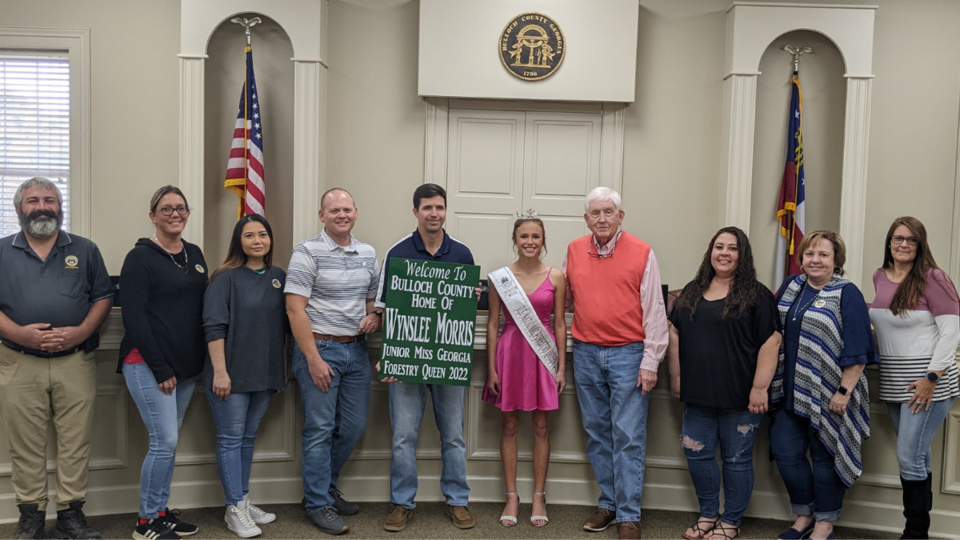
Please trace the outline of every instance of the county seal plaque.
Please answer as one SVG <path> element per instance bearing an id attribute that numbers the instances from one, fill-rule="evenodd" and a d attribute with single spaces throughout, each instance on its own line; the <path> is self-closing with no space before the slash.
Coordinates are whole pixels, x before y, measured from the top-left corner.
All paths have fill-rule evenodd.
<path id="1" fill-rule="evenodd" d="M 537 12 L 527 12 L 514 17 L 504 28 L 500 36 L 498 47 L 501 60 L 505 68 L 513 75 L 526 81 L 535 81 L 544 79 L 552 75 L 560 66 L 564 58 L 566 43 L 562 30 L 556 22 L 548 16 Z"/>

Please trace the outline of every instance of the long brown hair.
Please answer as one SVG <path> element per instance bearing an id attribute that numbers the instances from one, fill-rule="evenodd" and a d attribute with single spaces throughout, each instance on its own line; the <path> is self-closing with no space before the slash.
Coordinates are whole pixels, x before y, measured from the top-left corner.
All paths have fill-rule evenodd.
<path id="1" fill-rule="evenodd" d="M 899 285 L 890 303 L 890 309 L 894 315 L 906 316 L 905 311 L 915 309 L 926 288 L 928 272 L 932 269 L 939 269 L 928 245 L 926 229 L 919 219 L 909 216 L 903 216 L 895 219 L 888 230 L 885 241 L 883 268 L 887 270 L 893 269 L 895 264 L 891 248 L 892 238 L 896 229 L 900 226 L 906 226 L 917 239 L 916 253 L 911 270 Z"/>
<path id="2" fill-rule="evenodd" d="M 265 218 L 258 214 L 248 214 L 239 220 L 234 229 L 229 248 L 228 253 L 224 261 L 218 269 L 212 273 L 210 280 L 227 271 L 235 269 L 246 264 L 247 257 L 243 250 L 242 243 L 242 239 L 243 229 L 245 225 L 252 222 L 256 222 L 263 225 L 270 239 L 270 247 L 263 260 L 266 269 L 272 266 L 272 257 L 274 246 L 273 235 L 271 227 Z"/>
<path id="3" fill-rule="evenodd" d="M 738 260 L 729 292 L 725 299 L 722 319 L 730 313 L 742 316 L 755 302 L 759 292 L 764 285 L 758 281 L 753 259 L 752 250 L 746 234 L 740 228 L 731 226 L 720 229 L 711 239 L 709 243 L 695 278 L 682 292 L 676 302 L 674 309 L 688 308 L 692 317 L 697 305 L 716 274 L 711 262 L 711 255 L 717 238 L 722 234 L 730 234 L 736 237 L 738 250 Z"/>

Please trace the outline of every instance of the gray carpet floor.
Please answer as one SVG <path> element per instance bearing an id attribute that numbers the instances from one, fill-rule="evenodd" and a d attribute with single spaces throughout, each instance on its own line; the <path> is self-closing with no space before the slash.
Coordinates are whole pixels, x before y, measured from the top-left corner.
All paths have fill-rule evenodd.
<path id="1" fill-rule="evenodd" d="M 389 503 L 364 503 L 357 515 L 345 518 L 351 529 L 340 538 L 422 539 L 512 539 L 616 539 L 617 533 L 615 525 L 600 533 L 589 533 L 581 529 L 582 520 L 592 511 L 592 507 L 548 505 L 550 521 L 546 527 L 536 528 L 529 524 L 530 504 L 521 504 L 518 526 L 510 528 L 500 526 L 498 519 L 503 507 L 501 503 L 473 503 L 470 508 L 477 520 L 477 526 L 469 530 L 460 530 L 454 527 L 446 513 L 446 504 L 438 503 L 420 503 L 405 531 L 390 534 L 382 529 L 382 521 L 390 509 Z M 295 538 L 331 538 L 312 526 L 298 504 L 288 505 L 263 505 L 264 509 L 279 515 L 276 522 L 262 526 L 264 539 Z M 681 538 L 684 531 L 697 518 L 695 513 L 643 510 L 642 534 L 644 539 Z M 226 528 L 223 520 L 224 508 L 186 509 L 181 518 L 201 527 L 199 533 L 190 539 L 238 538 Z M 88 517 L 89 524 L 102 532 L 104 538 L 131 538 L 136 514 Z M 759 539 L 774 538 L 789 526 L 788 522 L 767 519 L 745 518 L 740 538 Z M 837 527 L 835 531 L 839 539 L 898 538 L 896 534 Z M 0 525 L 0 538 L 12 538 L 17 524 Z M 47 521 L 47 538 L 52 538 L 53 521 Z"/>

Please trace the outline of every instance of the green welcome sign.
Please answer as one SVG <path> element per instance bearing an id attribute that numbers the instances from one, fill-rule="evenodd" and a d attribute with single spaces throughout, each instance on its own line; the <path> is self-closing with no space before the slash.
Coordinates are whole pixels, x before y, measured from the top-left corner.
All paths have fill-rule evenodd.
<path id="1" fill-rule="evenodd" d="M 380 377 L 394 377 L 403 382 L 469 386 L 475 331 L 477 304 L 475 290 L 479 283 L 479 266 L 399 258 L 390 258 L 388 265 L 386 307 L 383 320 Z"/>

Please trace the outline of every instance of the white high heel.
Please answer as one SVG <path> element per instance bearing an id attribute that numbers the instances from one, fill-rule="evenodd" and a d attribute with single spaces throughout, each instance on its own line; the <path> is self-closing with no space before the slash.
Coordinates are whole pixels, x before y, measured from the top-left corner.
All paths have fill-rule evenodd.
<path id="1" fill-rule="evenodd" d="M 500 515 L 500 521 L 501 525 L 505 527 L 512 527 L 516 525 L 518 520 L 516 515 Z M 506 494 L 508 498 L 510 495 L 517 496 L 518 502 L 518 510 L 519 508 L 519 495 L 515 492 L 507 492 Z"/>
<path id="2" fill-rule="evenodd" d="M 543 527 L 549 522 L 549 518 L 545 515 L 532 515 L 530 518 L 531 524 L 536 527 Z M 545 492 L 534 492 L 534 497 L 537 495 L 542 495 L 543 497 L 544 506 L 546 506 Z M 538 525 L 535 521 L 542 521 L 543 523 Z"/>

